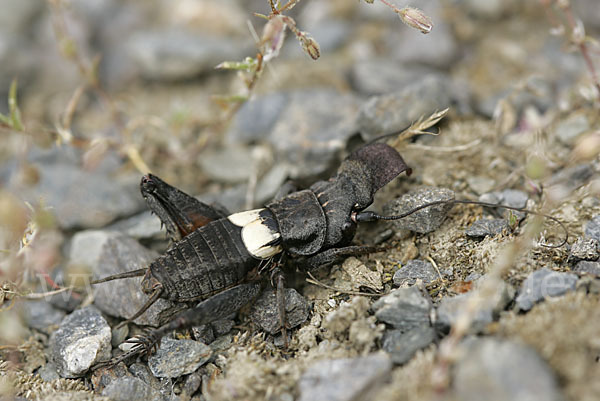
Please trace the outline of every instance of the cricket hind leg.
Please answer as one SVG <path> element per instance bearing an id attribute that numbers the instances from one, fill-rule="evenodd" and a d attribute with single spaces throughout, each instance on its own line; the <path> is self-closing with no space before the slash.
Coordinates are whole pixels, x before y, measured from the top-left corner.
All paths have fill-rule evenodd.
<path id="1" fill-rule="evenodd" d="M 144 353 L 149 354 L 158 346 L 162 337 L 169 332 L 173 330 L 202 325 L 221 319 L 238 312 L 241 308 L 256 298 L 260 291 L 261 286 L 259 282 L 241 284 L 221 292 L 199 303 L 194 307 L 183 311 L 175 315 L 174 319 L 169 323 L 157 329 L 150 329 L 140 336 L 134 337 L 125 342 L 134 346 L 128 351 L 104 363 L 97 365 L 98 367 L 109 366 L 113 366 L 118 363 L 140 355 Z"/>

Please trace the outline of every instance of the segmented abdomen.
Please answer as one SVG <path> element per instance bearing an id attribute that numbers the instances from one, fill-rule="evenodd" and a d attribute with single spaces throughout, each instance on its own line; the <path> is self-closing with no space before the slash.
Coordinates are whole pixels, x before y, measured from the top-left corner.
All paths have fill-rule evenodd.
<path id="1" fill-rule="evenodd" d="M 213 295 L 244 281 L 248 274 L 259 262 L 249 254 L 241 239 L 241 228 L 233 224 L 226 219 L 222 219 L 212 222 L 198 229 L 179 241 L 172 244 L 167 251 L 150 265 L 151 272 L 163 286 L 163 298 L 181 302 L 205 299 Z"/>

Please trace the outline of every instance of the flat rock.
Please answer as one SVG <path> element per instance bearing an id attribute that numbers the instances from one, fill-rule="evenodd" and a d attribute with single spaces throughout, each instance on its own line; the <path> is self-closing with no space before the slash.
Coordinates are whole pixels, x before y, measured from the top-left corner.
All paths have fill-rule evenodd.
<path id="1" fill-rule="evenodd" d="M 523 283 L 516 301 L 517 305 L 520 310 L 527 311 L 531 309 L 536 303 L 545 299 L 562 295 L 569 291 L 574 291 L 576 286 L 577 279 L 577 275 L 571 273 L 555 272 L 546 268 L 544 268 L 531 273 Z"/>
<path id="2" fill-rule="evenodd" d="M 398 61 L 390 60 L 386 58 L 360 60 L 352 65 L 351 77 L 353 85 L 359 92 L 368 95 L 379 95 L 387 93 L 399 91 L 406 86 L 423 78 L 428 75 L 435 74 L 435 70 L 424 66 L 408 66 Z"/>
<path id="3" fill-rule="evenodd" d="M 417 351 L 426 347 L 437 339 L 435 329 L 428 325 L 423 325 L 405 332 L 402 330 L 389 330 L 385 332 L 382 341 L 382 348 L 390 354 L 391 359 L 394 364 L 402 365 L 409 361 L 413 357 Z"/>
<path id="4" fill-rule="evenodd" d="M 241 143 L 250 143 L 265 140 L 268 136 L 290 101 L 291 95 L 285 92 L 276 92 L 269 94 L 255 97 L 249 100 L 242 105 L 234 117 L 225 136 L 228 142 L 232 144 Z"/>
<path id="5" fill-rule="evenodd" d="M 115 156 L 110 154 L 95 170 L 85 170 L 73 159 L 77 157 L 65 150 L 32 151 L 29 157 L 32 166 L 38 170 L 39 178 L 36 184 L 28 187 L 19 186 L 17 182 L 17 170 L 13 168 L 3 174 L 13 175 L 9 185 L 23 199 L 35 204 L 43 197 L 45 206 L 50 207 L 60 226 L 65 229 L 83 228 L 94 228 L 104 226 L 120 217 L 131 215 L 142 210 L 144 202 L 139 192 L 139 176 L 135 174 L 122 174 L 118 172 L 119 162 L 114 160 Z"/>
<path id="6" fill-rule="evenodd" d="M 598 240 L 591 238 L 592 239 L 578 238 L 575 243 L 571 244 L 571 249 L 568 258 L 568 262 L 576 262 L 584 260 L 587 261 L 593 261 L 597 260 L 600 256 L 600 244 Z"/>
<path id="7" fill-rule="evenodd" d="M 114 380 L 105 387 L 102 392 L 101 395 L 115 401 L 146 401 L 163 400 L 163 398 L 159 391 L 158 391 L 142 381 L 141 379 L 136 377 L 127 376 L 125 377 L 120 377 Z"/>
<path id="8" fill-rule="evenodd" d="M 263 291 L 263 292 L 257 300 L 253 304 L 250 311 L 250 319 L 265 331 L 271 334 L 276 334 L 281 330 L 279 318 L 279 314 L 277 309 L 276 290 Z M 308 319 L 309 311 L 309 306 L 305 298 L 294 289 L 290 288 L 285 288 L 285 298 L 286 322 L 289 329 L 297 326 Z"/>
<path id="9" fill-rule="evenodd" d="M 270 132 L 268 140 L 274 148 L 278 157 L 286 161 L 290 166 L 290 178 L 296 180 L 311 180 L 330 172 L 338 166 L 341 154 L 345 148 L 348 139 L 358 131 L 354 118 L 358 112 L 359 102 L 353 95 L 343 94 L 330 90 L 318 90 L 291 91 L 289 102 Z"/>
<path id="10" fill-rule="evenodd" d="M 478 310 L 471 323 L 470 332 L 475 333 L 479 333 L 483 331 L 487 325 L 498 319 L 500 312 L 505 309 L 514 297 L 515 291 L 513 287 L 503 282 L 500 287 L 496 289 L 496 293 L 489 299 L 482 299 L 477 302 L 479 306 Z M 450 328 L 459 320 L 467 305 L 474 296 L 479 296 L 475 290 L 452 297 L 446 297 L 441 300 L 436 310 L 436 318 L 434 326 L 441 332 L 445 333 L 449 332 Z"/>
<path id="11" fill-rule="evenodd" d="M 375 389 L 388 378 L 392 365 L 390 358 L 386 354 L 378 353 L 363 357 L 348 359 L 324 360 L 319 361 L 310 366 L 303 374 L 298 383 L 299 401 L 311 401 L 315 400 L 328 401 L 351 401 L 359 399 L 368 399 L 367 394 Z"/>
<path id="12" fill-rule="evenodd" d="M 454 367 L 453 388 L 456 399 L 467 401 L 478 401 L 482 399 L 493 401 L 559 401 L 564 399 L 559 390 L 555 376 L 546 362 L 530 347 L 516 343 L 498 340 L 493 338 L 467 340 L 463 345 L 464 354 Z"/>
<path id="13" fill-rule="evenodd" d="M 578 136 L 590 129 L 589 121 L 584 114 L 575 113 L 564 119 L 561 119 L 554 128 L 552 135 L 565 144 L 572 145 L 576 140 Z"/>
<path id="14" fill-rule="evenodd" d="M 204 173 L 211 179 L 219 182 L 234 183 L 247 182 L 256 169 L 254 166 L 258 163 L 254 156 L 252 147 L 247 146 L 235 145 L 231 145 L 220 149 L 204 151 L 198 160 Z"/>
<path id="15" fill-rule="evenodd" d="M 422 326 L 426 326 L 430 324 L 430 316 L 432 307 L 430 303 L 415 286 L 409 288 L 400 288 L 393 291 L 376 301 L 371 307 L 379 321 L 389 324 L 393 327 L 404 331 L 408 331 L 414 328 Z"/>
<path id="16" fill-rule="evenodd" d="M 383 209 L 385 215 L 399 215 L 425 204 L 437 201 L 451 200 L 455 199 L 454 191 L 445 188 L 425 187 L 404 195 L 399 199 L 394 199 L 386 204 Z M 446 203 L 425 208 L 401 219 L 392 221 L 393 226 L 399 230 L 406 229 L 422 234 L 431 232 L 437 229 L 443 222 L 449 210 L 453 207 L 453 203 Z"/>
<path id="17" fill-rule="evenodd" d="M 502 233 L 504 229 L 509 229 L 508 223 L 506 219 L 481 219 L 476 221 L 470 226 L 465 230 L 465 234 L 470 237 L 477 238 L 483 238 L 487 236 L 494 236 Z"/>
<path id="18" fill-rule="evenodd" d="M 240 41 L 234 41 L 223 37 L 197 34 L 174 28 L 160 31 L 139 31 L 131 36 L 126 43 L 131 57 L 142 76 L 148 79 L 166 81 L 175 81 L 193 78 L 204 72 L 212 71 L 216 65 L 224 61 L 238 60 L 244 58 L 246 46 L 240 45 Z"/>
<path id="19" fill-rule="evenodd" d="M 586 261 L 579 261 L 573 270 L 575 272 L 579 273 L 583 273 L 600 277 L 600 262 Z"/>
<path id="20" fill-rule="evenodd" d="M 49 303 L 45 301 L 27 301 L 22 304 L 25 310 L 26 321 L 29 326 L 38 330 L 45 331 L 51 326 L 59 325 L 66 314 L 64 311 L 55 308 Z"/>
<path id="21" fill-rule="evenodd" d="M 410 260 L 402 267 L 396 271 L 393 277 L 394 286 L 405 286 L 414 285 L 419 278 L 425 285 L 440 278 L 434 267 L 430 262 L 421 260 Z"/>
<path id="22" fill-rule="evenodd" d="M 174 378 L 191 373 L 207 362 L 212 354 L 211 348 L 200 342 L 189 340 L 175 340 L 168 337 L 163 337 L 158 351 L 149 358 L 148 363 L 153 375 L 157 377 L 163 377 Z"/>
<path id="23" fill-rule="evenodd" d="M 50 341 L 51 357 L 61 377 L 74 378 L 83 376 L 93 364 L 110 359 L 111 355 L 111 330 L 106 321 L 95 307 L 90 306 L 77 310 L 65 318 L 58 329 L 52 334 Z"/>
<path id="24" fill-rule="evenodd" d="M 588 222 L 585 227 L 585 237 L 598 240 L 600 243 L 600 215 L 596 215 L 593 219 Z"/>
<path id="25" fill-rule="evenodd" d="M 450 90 L 447 80 L 437 75 L 430 75 L 407 86 L 399 91 L 372 97 L 363 103 L 356 120 L 363 139 L 367 141 L 384 134 L 396 132 L 405 128 L 418 119 L 449 107 L 451 102 Z"/>
<path id="26" fill-rule="evenodd" d="M 505 189 L 507 190 L 491 192 L 484 194 L 479 197 L 479 201 L 518 208 L 522 208 L 526 207 L 528 198 L 529 198 L 528 194 L 523 191 L 511 189 Z M 512 214 L 518 217 L 520 220 L 524 218 L 526 214 L 522 212 L 508 210 L 500 208 L 486 208 L 495 215 L 507 217 Z"/>
<path id="27" fill-rule="evenodd" d="M 158 257 L 158 254 L 143 247 L 135 240 L 117 232 L 91 230 L 79 232 L 73 237 L 70 252 L 70 263 L 89 268 L 96 279 L 119 273 L 148 267 L 151 262 Z M 94 304 L 102 311 L 112 316 L 127 318 L 133 315 L 144 305 L 149 297 L 141 291 L 141 277 L 130 278 L 112 281 L 95 285 L 93 289 L 94 297 Z M 135 324 L 158 326 L 166 322 L 175 308 L 175 304 L 159 298 L 142 316 L 134 320 Z"/>

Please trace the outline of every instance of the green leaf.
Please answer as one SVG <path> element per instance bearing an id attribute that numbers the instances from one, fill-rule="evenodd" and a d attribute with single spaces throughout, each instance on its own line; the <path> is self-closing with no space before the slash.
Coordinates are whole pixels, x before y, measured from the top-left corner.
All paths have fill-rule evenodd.
<path id="1" fill-rule="evenodd" d="M 225 61 L 216 66 L 215 69 L 241 70 L 250 71 L 254 70 L 258 63 L 254 58 L 248 57 L 244 61 L 238 62 L 240 61 Z"/>

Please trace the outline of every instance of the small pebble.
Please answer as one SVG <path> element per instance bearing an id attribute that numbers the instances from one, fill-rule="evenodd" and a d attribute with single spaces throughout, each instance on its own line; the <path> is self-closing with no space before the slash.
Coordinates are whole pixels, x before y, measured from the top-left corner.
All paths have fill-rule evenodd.
<path id="1" fill-rule="evenodd" d="M 399 199 L 395 199 L 387 203 L 383 209 L 385 215 L 397 215 L 405 213 L 419 206 L 437 201 L 451 200 L 455 199 L 454 191 L 445 188 L 425 187 L 404 195 Z M 422 234 L 431 232 L 437 229 L 443 222 L 447 214 L 454 204 L 450 203 L 445 203 L 443 204 L 427 207 L 401 219 L 392 221 L 393 226 L 398 230 L 402 229 L 406 229 Z"/>
<path id="2" fill-rule="evenodd" d="M 562 401 L 563 397 L 560 392 L 556 378 L 548 364 L 532 348 L 518 343 L 490 338 L 477 339 L 473 338 L 466 341 L 461 348 L 465 352 L 455 365 L 453 370 L 454 374 L 453 381 L 454 399 L 465 401 L 478 401 L 482 400 L 507 401 L 521 400 L 534 401 Z"/>
<path id="3" fill-rule="evenodd" d="M 588 238 L 595 239 L 599 241 L 600 241 L 600 215 L 596 215 L 593 219 L 588 222 L 585 227 L 585 236 Z"/>
<path id="4" fill-rule="evenodd" d="M 523 311 L 528 311 L 538 302 L 543 300 L 548 297 L 553 297 L 560 296 L 569 291 L 575 290 L 578 277 L 574 274 L 570 273 L 556 272 L 544 268 L 531 273 L 528 277 L 522 284 L 519 295 L 516 299 L 517 307 Z"/>
<path id="5" fill-rule="evenodd" d="M 396 271 L 393 277 L 394 285 L 402 287 L 413 285 L 419 280 L 426 284 L 441 278 L 438 273 L 430 262 L 421 260 L 410 260 L 402 267 Z"/>
<path id="6" fill-rule="evenodd" d="M 168 337 L 163 337 L 158 351 L 148 359 L 149 366 L 154 376 L 161 377 L 173 378 L 192 373 L 201 366 L 208 361 L 212 353 L 211 349 L 205 344 L 191 340 L 175 340 Z"/>
<path id="7" fill-rule="evenodd" d="M 597 260 L 600 256 L 600 245 L 598 240 L 592 238 L 590 239 L 578 238 L 576 242 L 572 244 L 569 256 L 567 261 L 574 263 L 584 260 L 585 261 L 593 261 Z"/>
<path id="8" fill-rule="evenodd" d="M 271 334 L 275 334 L 279 332 L 281 328 L 277 306 L 276 295 L 276 290 L 264 291 L 260 296 L 253 304 L 250 311 L 250 319 L 265 331 Z M 309 311 L 309 306 L 305 298 L 300 295 L 295 289 L 289 288 L 285 288 L 286 314 L 286 322 L 288 328 L 296 327 L 308 319 Z"/>
<path id="9" fill-rule="evenodd" d="M 573 270 L 575 272 L 580 273 L 584 273 L 595 276 L 600 277 L 600 262 L 588 261 L 579 261 Z"/>
<path id="10" fill-rule="evenodd" d="M 417 327 L 430 325 L 431 304 L 421 293 L 415 286 L 407 288 L 400 288 L 391 292 L 374 303 L 371 307 L 379 321 L 386 323 L 397 329 L 407 331 Z"/>
<path id="11" fill-rule="evenodd" d="M 506 219 L 481 219 L 476 221 L 470 226 L 466 229 L 465 234 L 470 237 L 479 238 L 483 238 L 487 236 L 494 236 L 502 233 L 504 229 L 509 229 L 508 223 Z"/>
<path id="12" fill-rule="evenodd" d="M 406 332 L 402 330 L 389 330 L 385 332 L 382 341 L 382 348 L 390 354 L 391 359 L 394 364 L 402 365 L 409 361 L 413 357 L 417 351 L 426 347 L 436 340 L 436 332 L 430 325 L 424 325 L 412 329 Z"/>
<path id="13" fill-rule="evenodd" d="M 304 372 L 298 383 L 299 401 L 353 401 L 359 399 L 361 394 L 366 394 L 370 390 L 374 389 L 386 380 L 391 370 L 392 364 L 390 359 L 385 353 L 377 353 L 363 357 L 348 359 L 321 360 L 314 363 Z"/>
<path id="14" fill-rule="evenodd" d="M 76 310 L 65 318 L 58 329 L 52 334 L 50 341 L 51 357 L 61 377 L 74 378 L 83 376 L 93 364 L 110 359 L 111 355 L 111 331 L 105 319 L 95 307 L 89 306 L 82 309 Z"/>

